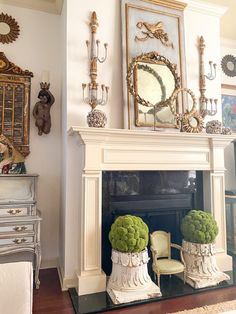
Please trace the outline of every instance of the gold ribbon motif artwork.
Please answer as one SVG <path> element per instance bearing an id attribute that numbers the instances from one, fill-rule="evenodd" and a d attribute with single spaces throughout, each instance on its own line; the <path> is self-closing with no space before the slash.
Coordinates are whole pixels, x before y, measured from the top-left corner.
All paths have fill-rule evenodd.
<path id="1" fill-rule="evenodd" d="M 145 22 L 138 22 L 136 26 L 140 29 L 144 28 L 146 29 L 145 31 L 143 30 L 141 31 L 144 36 L 145 34 L 145 37 L 141 37 L 135 36 L 135 40 L 144 41 L 150 38 L 153 39 L 155 38 L 161 41 L 161 42 L 164 46 L 171 47 L 173 50 L 174 46 L 173 43 L 169 41 L 169 37 L 167 33 L 166 33 L 163 28 L 163 24 L 161 21 L 154 24 L 152 24 Z"/>

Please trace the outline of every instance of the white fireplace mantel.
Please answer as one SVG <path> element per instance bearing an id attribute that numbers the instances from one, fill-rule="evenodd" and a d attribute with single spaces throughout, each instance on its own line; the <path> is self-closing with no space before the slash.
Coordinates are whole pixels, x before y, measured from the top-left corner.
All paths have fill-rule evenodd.
<path id="1" fill-rule="evenodd" d="M 232 135 L 214 135 L 203 133 L 199 134 L 159 131 L 143 131 L 116 129 L 104 129 L 77 127 L 72 127 L 67 133 L 76 137 L 81 160 L 82 160 L 80 172 L 81 188 L 79 192 L 80 203 L 78 210 L 79 219 L 78 228 L 80 233 L 79 242 L 79 259 L 77 272 L 78 280 L 78 294 L 82 295 L 106 290 L 106 277 L 101 268 L 102 197 L 101 193 L 102 175 L 102 170 L 202 170 L 204 179 L 204 208 L 212 213 L 217 221 L 220 231 L 216 241 L 217 255 L 217 262 L 222 271 L 231 269 L 231 257 L 227 256 L 224 202 L 224 192 L 225 188 L 224 179 L 224 148 L 236 138 Z"/>

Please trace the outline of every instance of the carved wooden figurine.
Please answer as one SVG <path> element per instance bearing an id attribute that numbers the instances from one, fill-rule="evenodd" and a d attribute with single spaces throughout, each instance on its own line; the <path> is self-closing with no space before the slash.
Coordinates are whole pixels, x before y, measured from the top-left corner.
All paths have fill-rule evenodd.
<path id="1" fill-rule="evenodd" d="M 41 90 L 40 91 L 37 97 L 41 100 L 40 101 L 36 103 L 34 108 L 33 111 L 33 115 L 35 119 L 36 119 L 35 124 L 38 129 L 38 135 L 42 135 L 43 133 L 47 134 L 50 132 L 51 126 L 51 121 L 50 110 L 55 100 L 54 96 L 53 96 L 49 90 L 50 84 L 48 83 L 40 83 Z"/>

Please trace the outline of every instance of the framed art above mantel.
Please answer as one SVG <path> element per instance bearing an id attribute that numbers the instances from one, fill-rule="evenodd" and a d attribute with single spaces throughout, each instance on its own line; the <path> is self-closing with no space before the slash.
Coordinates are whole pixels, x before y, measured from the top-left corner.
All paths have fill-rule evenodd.
<path id="1" fill-rule="evenodd" d="M 177 74 L 180 78 L 180 85 L 185 86 L 186 77 L 184 43 L 184 30 L 183 11 L 187 4 L 181 2 L 170 0 L 166 1 L 160 0 L 121 0 L 122 24 L 123 69 L 124 120 L 126 128 L 132 129 L 148 129 L 153 128 L 153 124 L 157 125 L 162 128 L 176 128 L 173 115 L 167 107 L 157 112 L 153 106 L 145 106 L 138 102 L 136 97 L 132 97 L 128 90 L 126 81 L 130 64 L 139 56 L 153 52 L 157 53 L 173 65 L 176 69 Z M 151 103 L 157 105 L 162 101 L 165 101 L 171 95 L 167 95 L 169 87 L 165 82 L 169 82 L 169 71 L 161 61 L 159 64 L 154 65 L 147 62 L 140 62 L 134 70 L 134 80 L 132 84 L 137 87 L 135 93 L 145 99 L 145 103 Z M 182 111 L 182 95 L 179 95 L 180 100 L 176 107 L 176 112 Z"/>
<path id="2" fill-rule="evenodd" d="M 222 97 L 221 101 L 222 107 L 222 118 L 223 126 L 231 128 L 232 132 L 236 133 L 236 85 L 221 84 L 222 90 Z"/>
<path id="3" fill-rule="evenodd" d="M 27 70 L 23 70 L 13 63 L 9 61 L 3 52 L 0 52 L 0 134 L 4 134 L 21 153 L 24 157 L 30 153 L 29 146 L 30 99 L 31 81 L 31 77 L 33 77 L 33 73 Z"/>

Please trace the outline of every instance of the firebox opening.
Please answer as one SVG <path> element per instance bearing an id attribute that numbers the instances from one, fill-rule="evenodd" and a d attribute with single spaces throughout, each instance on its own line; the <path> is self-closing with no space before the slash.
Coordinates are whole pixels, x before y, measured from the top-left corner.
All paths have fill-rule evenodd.
<path id="1" fill-rule="evenodd" d="M 180 224 L 181 220 L 190 210 L 195 208 L 204 210 L 203 203 L 203 175 L 202 171 L 104 171 L 102 177 L 102 268 L 107 275 L 110 275 L 112 266 L 111 261 L 111 246 L 108 239 L 108 236 L 111 225 L 117 216 L 128 214 L 136 215 L 142 218 L 148 226 L 150 233 L 156 230 L 164 230 L 171 233 L 171 240 L 175 243 L 181 244 L 182 240 L 182 236 L 180 232 Z"/>

